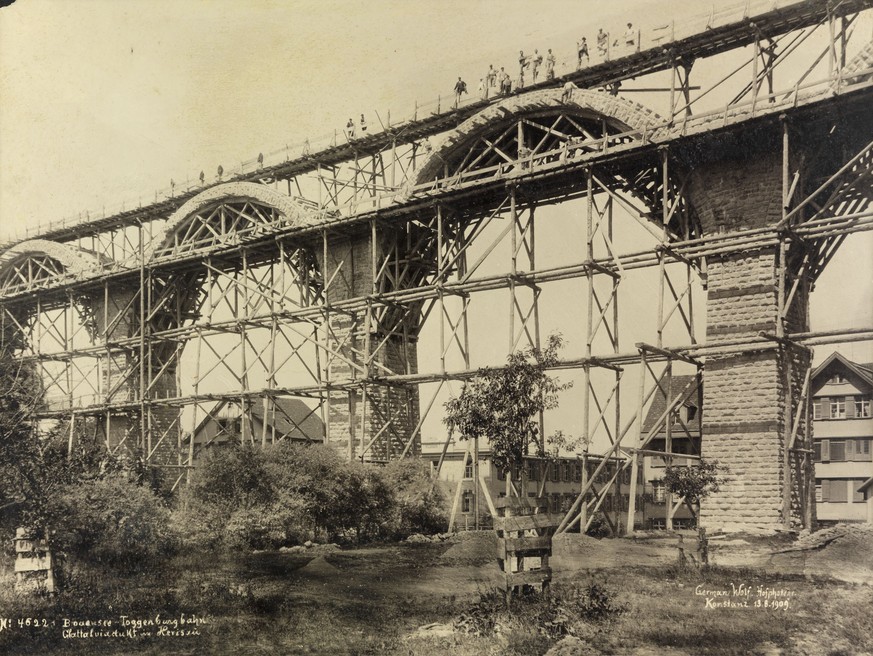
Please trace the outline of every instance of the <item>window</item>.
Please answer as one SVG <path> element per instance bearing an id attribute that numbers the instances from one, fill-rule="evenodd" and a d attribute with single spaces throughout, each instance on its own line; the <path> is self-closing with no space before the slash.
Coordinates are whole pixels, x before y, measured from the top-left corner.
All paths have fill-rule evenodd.
<path id="1" fill-rule="evenodd" d="M 232 435 L 239 435 L 241 432 L 241 417 L 225 417 L 217 419 L 217 424 L 219 428 L 219 432 Z"/>
<path id="2" fill-rule="evenodd" d="M 813 419 L 818 420 L 822 418 L 822 399 L 816 399 L 813 403 Z"/>
<path id="3" fill-rule="evenodd" d="M 821 458 L 821 462 L 830 462 L 830 440 L 826 439 L 820 440 Z"/>
<path id="4" fill-rule="evenodd" d="M 856 503 L 865 501 L 863 492 L 859 491 L 859 487 L 864 483 L 864 479 L 858 479 L 850 481 L 852 488 L 852 502 Z"/>
<path id="5" fill-rule="evenodd" d="M 582 467 L 581 463 L 575 463 L 573 471 L 573 478 L 574 482 L 580 482 L 582 475 Z"/>
<path id="6" fill-rule="evenodd" d="M 823 500 L 823 488 L 821 480 L 816 480 L 815 489 L 815 501 L 820 504 Z"/>
<path id="7" fill-rule="evenodd" d="M 472 479 L 474 475 L 474 468 L 472 462 L 466 462 L 464 469 L 464 479 Z"/>
<path id="8" fill-rule="evenodd" d="M 832 397 L 830 400 L 830 415 L 832 419 L 840 419 L 845 418 L 845 397 Z"/>
<path id="9" fill-rule="evenodd" d="M 832 383 L 837 384 L 846 383 L 847 381 L 846 377 L 842 374 L 835 374 L 830 380 L 829 382 Z"/>
<path id="10" fill-rule="evenodd" d="M 462 513 L 468 513 L 472 512 L 473 500 L 473 494 L 469 491 L 464 491 L 462 499 Z"/>
<path id="11" fill-rule="evenodd" d="M 528 461 L 528 476 L 529 480 L 534 481 L 539 481 L 539 463 L 536 461 Z"/>
<path id="12" fill-rule="evenodd" d="M 553 462 L 551 466 L 551 481 L 556 483 L 559 479 L 559 463 Z"/>
<path id="13" fill-rule="evenodd" d="M 665 503 L 666 493 L 665 486 L 662 480 L 652 481 L 653 491 L 653 501 L 656 503 Z"/>
<path id="14" fill-rule="evenodd" d="M 814 462 L 822 462 L 822 445 L 821 441 L 815 441 L 813 445 L 814 455 Z"/>
<path id="15" fill-rule="evenodd" d="M 841 480 L 831 480 L 829 488 L 829 502 L 848 502 L 848 497 L 847 491 L 848 487 L 848 482 L 845 480 L 839 479 Z"/>
<path id="16" fill-rule="evenodd" d="M 871 447 L 869 439 L 861 439 L 856 441 L 856 447 L 855 452 L 857 456 L 857 460 L 864 461 L 870 461 L 870 449 Z"/>
<path id="17" fill-rule="evenodd" d="M 563 462 L 561 465 L 561 478 L 563 482 L 569 482 L 570 478 L 570 466 L 568 462 Z"/>
<path id="18" fill-rule="evenodd" d="M 830 440 L 830 460 L 834 462 L 846 461 L 846 444 L 844 440 Z"/>
<path id="19" fill-rule="evenodd" d="M 864 418 L 871 417 L 871 401 L 870 397 L 860 396 L 854 396 L 855 416 L 859 418 Z"/>

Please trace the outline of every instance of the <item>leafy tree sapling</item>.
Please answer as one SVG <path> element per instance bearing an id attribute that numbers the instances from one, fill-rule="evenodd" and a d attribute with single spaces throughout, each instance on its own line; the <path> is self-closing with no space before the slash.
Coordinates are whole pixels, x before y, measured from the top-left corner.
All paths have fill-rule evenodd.
<path id="1" fill-rule="evenodd" d="M 728 472 L 727 468 L 721 465 L 716 461 L 708 461 L 701 458 L 695 465 L 687 466 L 669 466 L 665 469 L 664 480 L 665 487 L 673 494 L 683 498 L 686 504 L 695 516 L 698 516 L 701 500 L 714 493 L 718 492 L 721 486 L 728 479 L 720 474 Z"/>
<path id="2" fill-rule="evenodd" d="M 524 456 L 533 448 L 538 455 L 545 455 L 545 445 L 540 430 L 538 417 L 541 412 L 557 407 L 559 393 L 571 387 L 572 383 L 563 383 L 547 374 L 548 369 L 558 364 L 558 353 L 563 343 L 561 335 L 549 335 L 547 347 L 541 349 L 533 347 L 508 355 L 506 367 L 499 369 L 480 369 L 476 376 L 466 383 L 460 395 L 446 402 L 444 422 L 451 433 L 457 431 L 462 439 L 487 438 L 491 448 L 492 460 L 497 469 L 507 473 L 507 492 L 511 489 L 511 472 L 520 467 Z"/>

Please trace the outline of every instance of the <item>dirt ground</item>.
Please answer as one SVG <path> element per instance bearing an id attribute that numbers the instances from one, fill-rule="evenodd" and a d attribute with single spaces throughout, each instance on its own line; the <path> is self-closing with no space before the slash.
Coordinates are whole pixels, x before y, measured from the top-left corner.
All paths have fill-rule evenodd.
<path id="1" fill-rule="evenodd" d="M 797 540 L 789 534 L 773 536 L 734 534 L 710 539 L 710 563 L 717 566 L 737 568 L 753 568 L 774 574 L 815 576 L 853 583 L 873 584 L 873 528 L 862 525 L 847 525 L 824 530 Z M 632 564 L 646 566 L 666 565 L 676 562 L 678 553 L 676 536 L 653 532 L 636 537 L 615 540 L 591 538 L 577 534 L 564 534 L 554 540 L 552 566 L 556 572 L 571 572 L 580 569 L 605 569 Z M 686 551 L 693 551 L 696 538 L 694 532 L 683 532 Z"/>
<path id="2" fill-rule="evenodd" d="M 302 553 L 260 552 L 229 560 L 203 558 L 179 573 L 172 583 L 183 612 L 210 617 L 198 636 L 135 640 L 60 640 L 60 629 L 45 629 L 41 639 L 13 627 L 0 634 L 0 654 L 187 654 L 317 654 L 458 655 L 544 654 L 551 647 L 554 653 L 627 656 L 666 656 L 720 654 L 783 656 L 859 656 L 873 653 L 873 530 L 847 527 L 800 538 L 737 535 L 711 540 L 711 572 L 703 574 L 692 568 L 677 573 L 677 536 L 662 534 L 610 540 L 568 534 L 554 540 L 554 587 L 601 585 L 625 612 L 606 623 L 580 626 L 581 638 L 558 643 L 514 624 L 493 635 L 460 634 L 452 627 L 458 616 L 496 588 L 500 575 L 495 559 L 496 539 L 492 532 L 462 534 L 444 542 L 386 545 L 346 550 L 311 550 Z M 787 608 L 709 608 L 709 601 L 729 600 L 732 586 L 748 586 L 753 606 L 758 589 L 789 597 Z M 117 616 L 134 591 L 127 590 L 129 596 L 105 605 L 107 615 Z M 14 620 L 14 608 L 0 610 Z M 690 533 L 685 539 L 686 550 L 694 541 Z"/>

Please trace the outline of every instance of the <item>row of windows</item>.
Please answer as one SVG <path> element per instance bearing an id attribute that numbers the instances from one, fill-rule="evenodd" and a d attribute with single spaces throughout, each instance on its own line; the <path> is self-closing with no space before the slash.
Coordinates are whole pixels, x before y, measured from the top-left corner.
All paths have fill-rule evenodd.
<path id="1" fill-rule="evenodd" d="M 833 503 L 838 502 L 847 502 L 860 503 L 865 502 L 864 493 L 857 490 L 865 479 L 816 479 L 816 501 Z"/>
<path id="2" fill-rule="evenodd" d="M 859 439 L 823 439 L 814 441 L 814 462 L 837 462 L 856 461 L 867 462 L 871 461 L 871 440 L 867 438 Z"/>
<path id="3" fill-rule="evenodd" d="M 866 418 L 871 417 L 871 398 L 867 396 L 857 396 L 831 397 L 824 397 L 813 400 L 813 416 L 814 420 L 827 419 Z"/>
<path id="4" fill-rule="evenodd" d="M 533 481 L 541 481 L 544 474 L 550 482 L 581 482 L 582 476 L 582 462 L 548 462 L 530 460 L 525 463 L 525 473 L 528 480 Z M 610 463 L 601 470 L 595 478 L 595 483 L 603 484 L 611 480 L 615 473 L 615 465 Z M 629 485 L 631 480 L 631 470 L 627 468 L 622 472 L 621 479 L 622 484 Z M 468 462 L 465 466 L 464 477 L 468 479 L 473 478 L 473 462 Z M 593 474 L 599 465 L 597 461 L 588 464 L 589 475 Z M 513 480 L 519 480 L 521 476 L 521 468 L 516 468 L 512 473 Z M 505 480 L 506 476 L 502 470 L 498 470 L 497 475 L 498 480 Z"/>
<path id="5" fill-rule="evenodd" d="M 571 493 L 554 493 L 545 495 L 548 500 L 548 512 L 568 512 L 578 495 Z M 610 494 L 605 497 L 600 506 L 600 511 L 604 512 L 621 511 L 627 511 L 629 507 L 629 495 L 622 495 L 617 498 Z M 473 513 L 474 497 L 473 492 L 468 490 L 463 493 L 461 513 Z M 644 495 L 636 495 L 635 498 L 637 511 L 642 511 L 645 499 Z M 505 496 L 501 492 L 500 497 Z M 588 498 L 592 498 L 589 493 Z"/>

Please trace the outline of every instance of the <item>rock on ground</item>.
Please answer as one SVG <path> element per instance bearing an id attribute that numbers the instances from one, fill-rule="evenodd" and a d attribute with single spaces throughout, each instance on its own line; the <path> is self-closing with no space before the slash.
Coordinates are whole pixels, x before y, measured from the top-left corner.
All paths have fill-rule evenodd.
<path id="1" fill-rule="evenodd" d="M 299 570 L 302 573 L 318 575 L 327 575 L 334 574 L 339 570 L 325 560 L 324 556 L 319 555 Z"/>

